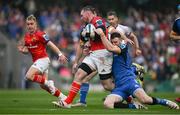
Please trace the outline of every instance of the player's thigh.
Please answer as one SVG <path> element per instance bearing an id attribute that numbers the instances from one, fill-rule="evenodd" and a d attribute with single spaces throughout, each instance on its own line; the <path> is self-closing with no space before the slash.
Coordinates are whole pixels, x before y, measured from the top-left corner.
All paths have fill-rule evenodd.
<path id="1" fill-rule="evenodd" d="M 31 78 L 32 78 L 34 74 L 43 74 L 47 72 L 48 72 L 48 67 L 49 69 L 50 62 L 49 58 L 42 58 L 40 59 L 39 59 L 33 63 L 33 64 L 29 69 L 26 75 L 26 77 Z"/>
<path id="2" fill-rule="evenodd" d="M 151 103 L 152 102 L 152 98 L 149 96 L 147 94 L 142 88 L 138 88 L 134 93 L 134 95 L 140 102 L 145 103 Z"/>
<path id="3" fill-rule="evenodd" d="M 96 52 L 96 55 L 97 57 L 95 62 L 98 70 L 98 72 L 100 75 L 109 74 L 112 72 L 112 64 L 113 60 L 112 53 L 106 50 L 106 49 L 104 50 L 103 50 Z"/>
<path id="4" fill-rule="evenodd" d="M 112 77 L 111 77 L 107 79 L 100 80 L 102 85 L 103 85 L 104 89 L 108 90 L 109 91 L 110 91 L 115 88 L 113 87 L 116 85 L 114 85 Z"/>
<path id="5" fill-rule="evenodd" d="M 93 71 L 97 70 L 96 65 L 94 62 L 94 57 L 93 57 L 90 55 L 86 56 L 82 61 L 82 62 L 79 67 L 83 69 L 85 68 L 80 66 L 83 64 L 84 63 L 85 64 Z M 89 72 L 89 74 L 90 74 L 90 73 Z"/>
<path id="6" fill-rule="evenodd" d="M 86 75 L 87 77 L 87 72 L 80 68 L 78 68 L 77 72 L 75 74 L 74 81 L 82 83 L 84 78 L 85 78 Z"/>
<path id="7" fill-rule="evenodd" d="M 43 74 L 46 78 L 47 80 L 48 78 L 48 70 L 46 70 Z"/>
<path id="8" fill-rule="evenodd" d="M 50 61 L 48 57 L 44 58 L 43 58 L 36 60 L 38 61 L 35 61 L 31 67 L 38 69 L 42 74 L 48 70 L 49 69 Z"/>
<path id="9" fill-rule="evenodd" d="M 26 74 L 26 78 L 29 79 L 33 79 L 33 75 L 36 74 L 41 74 L 41 70 L 40 72 L 37 68 L 31 67 L 30 67 Z"/>
<path id="10" fill-rule="evenodd" d="M 93 71 L 93 72 L 85 77 L 82 82 L 85 83 L 90 81 L 93 77 L 97 75 L 97 71 Z"/>
<path id="11" fill-rule="evenodd" d="M 114 103 L 116 102 L 120 102 L 124 99 L 119 95 L 115 94 L 111 94 L 107 96 L 104 102 L 104 106 L 110 108 L 114 108 Z"/>

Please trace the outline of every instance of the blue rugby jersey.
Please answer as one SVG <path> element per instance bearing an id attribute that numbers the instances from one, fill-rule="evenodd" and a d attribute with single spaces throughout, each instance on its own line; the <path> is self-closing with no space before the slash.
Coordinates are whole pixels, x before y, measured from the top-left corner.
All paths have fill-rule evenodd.
<path id="1" fill-rule="evenodd" d="M 113 81 L 115 81 L 115 85 L 119 85 L 124 83 L 126 81 L 130 79 L 134 79 L 136 77 L 134 73 L 131 68 L 132 62 L 132 60 L 130 54 L 128 52 L 128 45 L 124 44 L 120 44 L 119 46 L 121 49 L 121 53 L 119 54 L 113 53 L 113 61 L 112 68 L 113 76 L 115 80 Z"/>

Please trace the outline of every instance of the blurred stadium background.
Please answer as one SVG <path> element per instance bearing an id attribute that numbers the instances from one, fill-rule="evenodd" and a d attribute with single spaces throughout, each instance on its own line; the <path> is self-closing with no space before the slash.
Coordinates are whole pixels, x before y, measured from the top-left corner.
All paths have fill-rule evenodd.
<path id="1" fill-rule="evenodd" d="M 28 82 L 24 79 L 25 73 L 31 64 L 31 56 L 18 53 L 16 46 L 18 40 L 22 39 L 25 31 L 25 18 L 30 14 L 34 14 L 38 19 L 39 27 L 50 35 L 50 39 L 63 51 L 64 51 L 69 60 L 68 65 L 62 65 L 57 62 L 57 56 L 49 50 L 49 55 L 51 58 L 50 79 L 54 79 L 57 86 L 65 89 L 71 83 L 72 79 L 71 69 L 73 60 L 75 56 L 75 51 L 81 26 L 81 22 L 79 12 L 81 7 L 88 5 L 92 5 L 97 8 L 103 17 L 106 17 L 106 12 L 109 10 L 115 10 L 119 15 L 121 23 L 130 27 L 131 27 L 137 36 L 144 55 L 134 58 L 134 61 L 144 66 L 147 71 L 145 75 L 145 89 L 149 92 L 180 92 L 180 43 L 176 42 L 170 41 L 169 36 L 173 21 L 178 17 L 176 7 L 179 2 L 175 0 L 0 0 L 0 89 L 17 89 L 40 88 L 35 84 Z M 91 89 L 99 84 L 99 78 L 97 75 L 91 82 Z M 98 89 L 102 89 L 101 85 Z"/>

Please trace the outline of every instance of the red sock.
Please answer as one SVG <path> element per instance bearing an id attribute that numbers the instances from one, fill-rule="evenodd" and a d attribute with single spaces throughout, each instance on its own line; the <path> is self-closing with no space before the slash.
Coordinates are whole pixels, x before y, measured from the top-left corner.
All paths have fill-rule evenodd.
<path id="1" fill-rule="evenodd" d="M 78 83 L 74 81 L 71 86 L 71 88 L 69 92 L 68 96 L 65 101 L 67 104 L 73 103 L 72 102 L 73 100 L 77 94 L 80 89 L 80 86 L 82 86 Z"/>
<path id="2" fill-rule="evenodd" d="M 38 82 L 36 83 L 44 84 L 46 79 L 46 77 L 42 75 L 35 74 L 33 80 L 33 82 Z"/>
<path id="3" fill-rule="evenodd" d="M 60 90 L 56 88 L 56 90 L 54 94 L 53 95 L 53 96 L 58 97 L 60 96 L 61 91 Z M 51 94 L 51 93 L 48 87 L 44 85 L 40 85 L 41 88 L 47 91 L 47 92 Z"/>
<path id="4" fill-rule="evenodd" d="M 54 94 L 54 96 L 59 97 L 61 92 L 60 90 L 56 88 L 56 90 Z"/>
<path id="5" fill-rule="evenodd" d="M 131 103 L 132 99 L 132 97 L 128 96 L 130 97 L 127 97 L 126 101 L 129 103 Z"/>

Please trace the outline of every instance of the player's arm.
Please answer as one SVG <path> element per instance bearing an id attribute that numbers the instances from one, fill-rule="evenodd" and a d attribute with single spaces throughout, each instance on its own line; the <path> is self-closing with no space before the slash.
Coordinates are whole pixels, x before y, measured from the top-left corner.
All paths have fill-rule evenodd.
<path id="1" fill-rule="evenodd" d="M 72 73 L 75 73 L 76 72 L 79 61 L 82 56 L 82 50 L 83 50 L 81 46 L 82 45 L 82 41 L 80 40 L 79 39 L 79 43 L 76 50 L 76 54 L 74 62 L 72 68 Z"/>
<path id="2" fill-rule="evenodd" d="M 170 38 L 173 40 L 180 40 L 180 34 L 179 36 L 176 32 L 175 33 L 172 29 L 170 33 Z"/>
<path id="3" fill-rule="evenodd" d="M 24 44 L 23 40 L 20 40 L 18 43 L 17 47 L 18 51 L 24 54 L 28 54 L 29 53 L 28 49 Z"/>
<path id="4" fill-rule="evenodd" d="M 110 26 L 108 27 L 108 31 L 111 35 L 111 33 L 118 32 L 121 36 L 122 40 L 123 39 L 132 45 L 134 45 L 136 43 L 130 39 L 129 39 L 121 32 L 115 29 L 114 27 Z"/>
<path id="5" fill-rule="evenodd" d="M 82 56 L 82 50 L 83 50 L 81 45 L 82 43 L 81 42 L 83 41 L 80 40 L 76 50 L 76 54 L 74 62 L 75 63 L 77 64 Z"/>
<path id="6" fill-rule="evenodd" d="M 108 50 L 115 53 L 119 53 L 117 54 L 121 53 L 121 49 L 117 46 L 114 45 L 109 41 L 101 28 L 99 28 L 95 30 L 97 34 L 99 34 L 102 41 L 102 42 L 106 48 Z"/>
<path id="7" fill-rule="evenodd" d="M 63 63 L 66 63 L 67 61 L 67 59 L 64 55 L 54 43 L 50 41 L 48 41 L 47 44 L 47 46 L 51 48 L 52 51 L 56 53 L 59 57 L 59 59 L 58 60 Z"/>
<path id="8" fill-rule="evenodd" d="M 142 51 L 140 49 L 139 43 L 137 38 L 134 33 L 131 32 L 129 36 L 130 39 L 134 42 L 134 46 L 137 57 L 139 55 L 141 55 Z"/>

